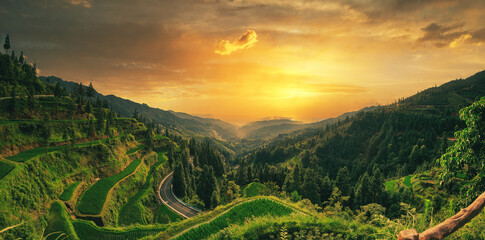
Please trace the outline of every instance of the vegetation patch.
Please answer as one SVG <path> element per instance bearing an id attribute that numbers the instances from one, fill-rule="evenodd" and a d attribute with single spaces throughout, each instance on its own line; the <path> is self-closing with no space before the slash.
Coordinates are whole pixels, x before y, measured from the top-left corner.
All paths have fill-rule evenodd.
<path id="1" fill-rule="evenodd" d="M 157 157 L 158 161 L 150 167 L 150 170 L 146 178 L 143 186 L 139 189 L 135 195 L 131 197 L 125 205 L 121 208 L 118 223 L 121 225 L 128 225 L 136 223 L 148 224 L 147 223 L 144 218 L 143 213 L 142 199 L 146 197 L 150 192 L 153 188 L 153 175 L 155 170 L 168 159 L 164 156 L 165 152 L 159 152 Z"/>
<path id="2" fill-rule="evenodd" d="M 291 208 L 272 200 L 264 199 L 259 199 L 251 201 L 245 202 L 234 207 L 225 213 L 220 215 L 210 222 L 202 224 L 185 232 L 173 239 L 202 239 L 216 233 L 232 224 L 238 224 L 242 223 L 249 218 L 267 215 L 276 216 L 280 216 L 289 215 L 295 211 Z"/>
<path id="3" fill-rule="evenodd" d="M 58 147 L 48 147 L 50 148 L 42 147 L 36 148 L 24 151 L 17 154 L 13 156 L 7 157 L 6 159 L 17 162 L 23 162 L 40 155 L 52 152 L 61 150 L 65 147 L 60 146 Z"/>
<path id="4" fill-rule="evenodd" d="M 77 187 L 81 182 L 81 180 L 70 185 L 69 186 L 68 188 L 64 190 L 64 192 L 60 195 L 59 199 L 63 201 L 69 201 L 72 197 L 74 192 Z"/>
<path id="5" fill-rule="evenodd" d="M 45 230 L 44 234 L 45 240 L 49 240 L 64 239 L 74 240 L 79 239 L 76 234 L 73 225 L 72 225 L 67 211 L 62 203 L 58 201 L 54 201 L 50 207 L 48 224 Z"/>
<path id="6" fill-rule="evenodd" d="M 80 220 L 75 220 L 77 221 L 72 221 L 72 225 L 73 225 L 77 234 L 81 240 L 127 240 L 138 239 L 159 233 L 167 228 L 166 226 L 139 226 L 128 229 L 118 228 L 101 228 L 97 226 L 92 222 Z"/>
<path id="7" fill-rule="evenodd" d="M 256 196 L 261 195 L 266 187 L 266 186 L 258 182 L 253 182 L 249 184 L 243 189 L 243 196 L 246 197 L 252 197 Z"/>
<path id="8" fill-rule="evenodd" d="M 396 183 L 396 180 L 392 180 L 384 183 L 386 190 L 392 193 L 393 191 L 394 193 L 394 187 Z"/>
<path id="9" fill-rule="evenodd" d="M 17 154 L 13 156 L 7 157 L 6 159 L 17 162 L 24 162 L 32 158 L 45 154 L 62 150 L 68 147 L 73 146 L 71 145 L 63 145 L 65 146 L 47 147 L 49 148 L 44 147 L 40 147 L 24 151 Z M 107 139 L 102 139 L 104 140 L 98 140 L 94 141 L 75 144 L 74 147 L 85 147 L 97 145 L 106 143 Z"/>
<path id="10" fill-rule="evenodd" d="M 112 176 L 101 179 L 89 188 L 82 194 L 79 200 L 78 209 L 81 213 L 86 214 L 91 214 L 95 215 L 100 213 L 109 191 L 116 183 L 122 179 L 135 171 L 135 170 L 141 162 L 141 159 L 136 159 L 131 162 L 123 171 Z"/>
<path id="11" fill-rule="evenodd" d="M 128 150 L 126 153 L 126 155 L 129 155 L 137 152 L 147 147 L 145 146 L 147 145 L 141 144 L 137 146 Z"/>
<path id="12" fill-rule="evenodd" d="M 0 161 L 0 179 L 1 179 L 9 173 L 15 168 L 15 164 L 8 162 Z"/>
<path id="13" fill-rule="evenodd" d="M 183 218 L 172 210 L 167 206 L 165 204 L 161 204 L 157 210 L 157 223 L 166 224 L 170 222 L 174 222 L 182 220 Z"/>
<path id="14" fill-rule="evenodd" d="M 403 184 L 409 188 L 413 187 L 412 186 L 412 182 L 411 182 L 413 175 L 411 175 L 404 177 L 404 180 L 402 182 Z"/>

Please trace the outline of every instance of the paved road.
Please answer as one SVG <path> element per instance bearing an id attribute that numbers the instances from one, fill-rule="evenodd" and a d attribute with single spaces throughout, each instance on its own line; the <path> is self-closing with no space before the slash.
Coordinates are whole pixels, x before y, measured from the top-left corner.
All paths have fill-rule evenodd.
<path id="1" fill-rule="evenodd" d="M 173 172 L 172 172 L 160 183 L 159 188 L 158 194 L 159 200 L 163 201 L 162 202 L 173 210 L 180 215 L 186 218 L 189 218 L 195 216 L 199 211 L 192 208 L 186 205 L 178 200 L 173 193 L 172 184 L 173 176 Z"/>

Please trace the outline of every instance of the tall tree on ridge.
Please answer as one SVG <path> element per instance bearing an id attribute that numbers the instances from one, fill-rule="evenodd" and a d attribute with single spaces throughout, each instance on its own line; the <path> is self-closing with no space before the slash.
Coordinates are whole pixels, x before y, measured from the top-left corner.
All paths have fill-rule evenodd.
<path id="1" fill-rule="evenodd" d="M 10 48 L 10 40 L 9 35 L 8 33 L 5 39 L 4 45 L 3 46 L 5 50 L 5 51 L 8 55 L 8 51 Z"/>

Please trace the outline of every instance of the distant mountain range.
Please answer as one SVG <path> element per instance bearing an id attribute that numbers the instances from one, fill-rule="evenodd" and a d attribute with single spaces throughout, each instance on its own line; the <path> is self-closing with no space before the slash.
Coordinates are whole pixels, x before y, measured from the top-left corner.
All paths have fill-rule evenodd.
<path id="1" fill-rule="evenodd" d="M 198 117 L 185 113 L 159 109 L 151 107 L 146 104 L 137 103 L 130 100 L 121 98 L 114 95 L 102 95 L 96 91 L 94 99 L 98 97 L 102 100 L 108 101 L 110 107 L 122 117 L 132 117 L 135 109 L 145 118 L 158 124 L 162 125 L 178 132 L 183 135 L 190 136 L 194 136 L 211 137 L 216 139 L 228 141 L 237 140 L 243 138 L 257 140 L 268 140 L 279 136 L 293 133 L 298 131 L 319 129 L 324 127 L 328 124 L 333 123 L 351 116 L 358 112 L 352 112 L 346 113 L 340 116 L 313 123 L 305 123 L 288 119 L 276 119 L 251 122 L 239 128 L 227 122 L 218 119 Z M 70 82 L 54 76 L 47 77 L 38 77 L 43 81 L 49 84 L 56 84 L 58 81 L 69 93 L 73 93 L 79 84 L 74 82 Z M 373 109 L 373 107 L 365 108 L 359 111 L 366 111 Z"/>
<path id="2" fill-rule="evenodd" d="M 135 110 L 145 118 L 158 124 L 162 124 L 162 125 L 178 132 L 183 135 L 192 136 L 205 136 L 212 137 L 217 139 L 230 140 L 239 138 L 237 128 L 231 124 L 217 119 L 196 117 L 188 114 L 154 108 L 150 107 L 146 104 L 137 103 L 130 100 L 121 98 L 114 95 L 103 95 L 97 92 L 95 98 L 99 97 L 102 101 L 107 100 L 110 107 L 122 117 L 132 117 Z M 79 85 L 78 83 L 66 81 L 54 76 L 47 77 L 40 77 L 41 80 L 49 84 L 56 84 L 58 81 L 68 92 L 72 93 Z"/>

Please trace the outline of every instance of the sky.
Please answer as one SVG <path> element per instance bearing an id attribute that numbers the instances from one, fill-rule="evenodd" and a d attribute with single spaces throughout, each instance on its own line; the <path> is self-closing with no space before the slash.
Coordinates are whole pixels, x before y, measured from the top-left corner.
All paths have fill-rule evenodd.
<path id="1" fill-rule="evenodd" d="M 28 61 L 35 62 L 42 76 L 54 75 L 69 81 L 91 83 L 101 94 L 112 94 L 158 108 L 220 119 L 237 124 L 263 119 L 288 118 L 305 122 L 317 121 L 373 105 L 393 103 L 397 99 L 415 94 L 419 91 L 459 78 L 464 78 L 485 69 L 485 0 L 336 0 L 114 0 L 0 0 L 0 41 L 9 33 L 12 49 L 18 52 L 23 50 Z"/>

